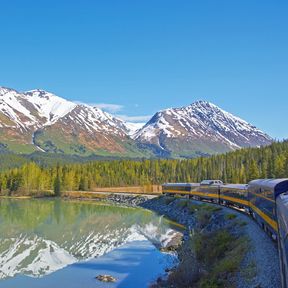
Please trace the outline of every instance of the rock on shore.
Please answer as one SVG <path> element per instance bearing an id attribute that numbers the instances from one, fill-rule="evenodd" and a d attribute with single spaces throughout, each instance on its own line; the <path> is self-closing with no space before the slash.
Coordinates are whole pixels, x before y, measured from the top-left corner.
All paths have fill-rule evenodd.
<path id="1" fill-rule="evenodd" d="M 116 282 L 116 278 L 112 277 L 114 276 L 108 275 L 99 275 L 95 277 L 96 279 L 102 282 Z"/>
<path id="2" fill-rule="evenodd" d="M 106 199 L 106 200 L 111 202 L 125 205 L 134 207 L 141 206 L 141 205 L 149 200 L 149 197 L 147 196 L 137 195 L 119 194 L 110 194 Z"/>

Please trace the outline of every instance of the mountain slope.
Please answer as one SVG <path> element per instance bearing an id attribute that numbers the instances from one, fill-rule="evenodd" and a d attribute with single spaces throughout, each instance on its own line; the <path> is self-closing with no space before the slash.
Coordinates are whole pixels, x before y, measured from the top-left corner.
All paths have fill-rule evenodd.
<path id="1" fill-rule="evenodd" d="M 30 144 L 33 131 L 38 125 L 37 112 L 35 108 L 26 98 L 23 94 L 19 93 L 15 90 L 7 88 L 0 87 L 0 140 L 2 149 L 7 148 L 16 151 L 18 147 L 24 152 L 29 152 L 33 151 L 33 145 Z"/>
<path id="2" fill-rule="evenodd" d="M 134 145 L 133 141 L 127 135 L 127 130 L 123 122 L 98 108 L 82 105 L 78 105 L 63 117 L 59 119 L 52 125 L 48 125 L 35 132 L 35 143 L 44 150 L 48 152 L 64 152 L 69 153 L 84 154 L 97 151 L 100 154 L 121 154 L 125 155 L 127 151 L 133 153 Z M 141 152 L 137 150 L 135 145 L 135 152 Z"/>
<path id="3" fill-rule="evenodd" d="M 31 152 L 37 150 L 45 152 L 52 152 L 85 155 L 93 153 L 100 155 L 116 155 L 136 157 L 140 157 L 151 155 L 149 152 L 138 149 L 134 142 L 129 136 L 129 130 L 124 121 L 113 116 L 95 107 L 73 103 L 46 91 L 42 90 L 33 90 L 22 93 L 12 89 L 0 87 L 0 140 L 2 149 L 5 148 L 18 152 Z"/>
<path id="4" fill-rule="evenodd" d="M 145 126 L 128 123 L 107 113 L 96 107 L 74 103 L 43 90 L 33 90 L 21 93 L 12 89 L 0 87 L 0 152 L 7 150 L 23 153 L 29 153 L 36 151 L 81 155 L 86 156 L 93 154 L 104 156 L 129 157 L 192 157 L 229 151 L 243 147 L 257 146 L 270 144 L 272 140 L 269 136 L 245 121 L 231 114 L 208 102 L 198 101 L 186 107 L 167 109 L 156 113 Z"/>
<path id="5" fill-rule="evenodd" d="M 156 113 L 145 126 L 134 134 L 133 138 L 138 142 L 154 148 L 158 151 L 174 156 L 193 156 L 205 154 L 211 154 L 219 152 L 224 152 L 243 147 L 257 146 L 270 144 L 273 140 L 269 136 L 245 121 L 223 110 L 211 103 L 203 101 L 198 101 L 186 107 L 167 109 Z"/>

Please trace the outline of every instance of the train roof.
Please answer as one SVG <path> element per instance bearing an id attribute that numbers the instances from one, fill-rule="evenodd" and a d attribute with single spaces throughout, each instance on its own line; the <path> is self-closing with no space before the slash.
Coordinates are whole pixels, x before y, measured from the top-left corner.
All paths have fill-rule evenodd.
<path id="1" fill-rule="evenodd" d="M 226 185 L 221 185 L 221 188 L 225 188 L 238 189 L 244 190 L 247 189 L 247 184 L 224 184 Z"/>
<path id="2" fill-rule="evenodd" d="M 280 194 L 284 193 L 288 191 L 288 178 L 283 178 L 281 179 L 259 179 L 251 181 L 250 181 L 248 185 L 251 186 L 257 186 L 261 188 L 272 190 L 273 190 L 275 198 Z"/>
<path id="3" fill-rule="evenodd" d="M 209 181 L 221 181 L 222 183 L 222 180 L 218 179 L 204 179 L 200 182 Z"/>
<path id="4" fill-rule="evenodd" d="M 163 186 L 181 186 L 179 187 L 183 186 L 181 187 L 185 186 L 183 187 L 199 186 L 199 183 L 164 183 Z"/>

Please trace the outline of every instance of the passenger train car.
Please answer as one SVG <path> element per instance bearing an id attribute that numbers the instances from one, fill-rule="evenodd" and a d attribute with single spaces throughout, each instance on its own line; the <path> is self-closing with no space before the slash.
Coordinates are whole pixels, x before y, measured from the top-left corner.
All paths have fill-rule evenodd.
<path id="1" fill-rule="evenodd" d="M 234 208 L 243 210 L 254 218 L 269 236 L 274 240 L 278 239 L 278 247 L 280 259 L 282 286 L 284 288 L 288 288 L 288 179 L 259 179 L 251 181 L 248 185 L 240 184 L 231 184 L 225 185 L 219 180 L 204 180 L 200 183 L 167 183 L 162 185 L 162 192 L 167 195 L 180 195 L 197 200 L 216 203 Z"/>

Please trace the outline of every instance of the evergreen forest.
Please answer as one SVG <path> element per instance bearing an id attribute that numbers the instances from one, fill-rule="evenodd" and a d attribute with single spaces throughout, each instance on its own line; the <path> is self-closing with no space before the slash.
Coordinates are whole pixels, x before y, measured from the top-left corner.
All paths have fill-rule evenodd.
<path id="1" fill-rule="evenodd" d="M 73 162 L 60 160 L 56 161 L 57 157 L 52 157 L 54 160 L 48 164 L 44 161 L 36 160 L 32 158 L 9 154 L 0 154 L 0 195 L 12 195 L 60 195 L 62 191 L 93 191 L 93 188 L 100 187 L 133 186 L 157 184 L 168 182 L 199 182 L 204 179 L 219 179 L 226 183 L 248 183 L 251 179 L 264 178 L 288 178 L 288 141 L 276 142 L 269 146 L 257 148 L 246 148 L 224 154 L 192 159 L 155 159 L 149 160 L 145 159 L 129 160 L 97 160 Z M 48 158 L 46 154 L 44 159 Z"/>

